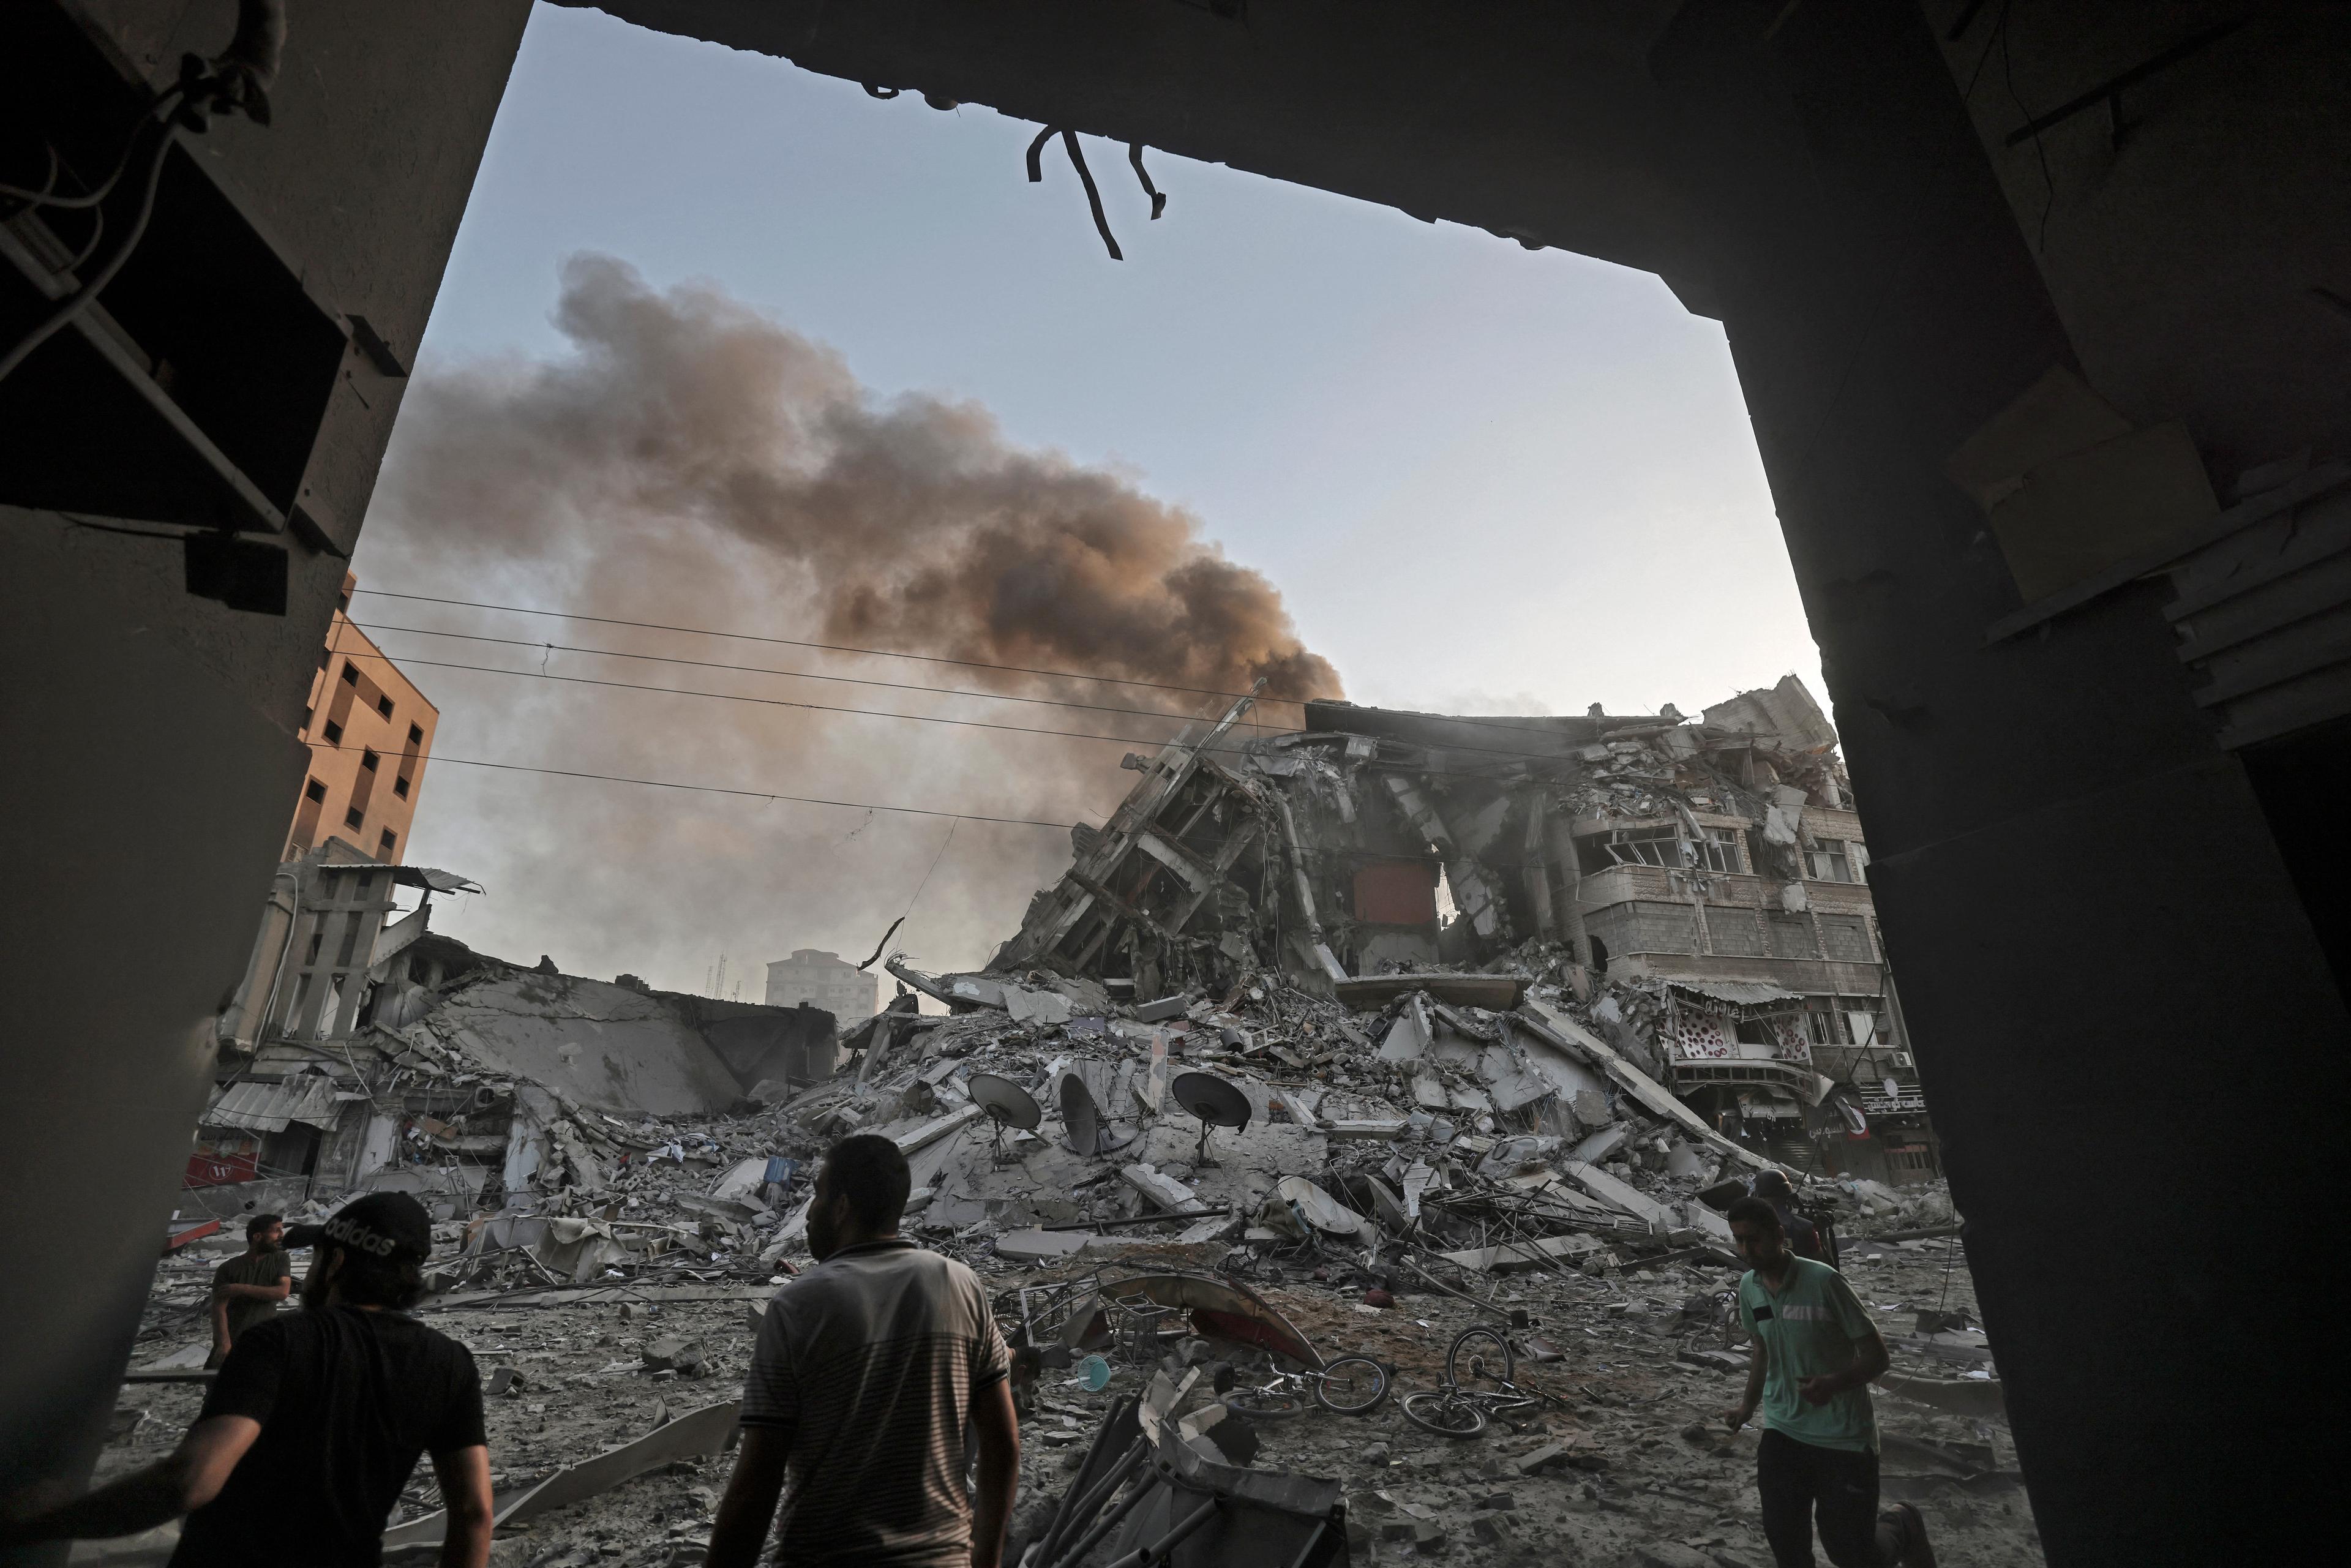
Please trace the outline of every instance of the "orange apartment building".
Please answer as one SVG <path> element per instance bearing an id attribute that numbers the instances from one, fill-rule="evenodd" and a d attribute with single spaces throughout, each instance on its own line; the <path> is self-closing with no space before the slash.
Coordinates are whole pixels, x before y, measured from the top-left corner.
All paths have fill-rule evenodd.
<path id="1" fill-rule="evenodd" d="M 311 748 L 311 763 L 283 856 L 287 862 L 299 857 L 331 835 L 380 862 L 398 864 L 404 852 L 437 720 L 437 710 L 346 615 L 356 580 L 348 576 L 319 659 L 301 734 Z"/>

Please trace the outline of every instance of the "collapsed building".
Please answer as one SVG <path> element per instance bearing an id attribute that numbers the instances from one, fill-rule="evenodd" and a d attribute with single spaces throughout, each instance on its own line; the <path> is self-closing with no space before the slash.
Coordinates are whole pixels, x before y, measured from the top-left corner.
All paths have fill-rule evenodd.
<path id="1" fill-rule="evenodd" d="M 1100 980 L 1111 998 L 1144 1002 L 1187 988 L 1221 995 L 1242 975 L 1264 968 L 1312 995 L 1343 1001 L 1397 991 L 1387 977 L 1436 967 L 1519 968 L 1563 985 L 1622 1049 L 1722 1132 L 1786 1165 L 1895 1181 L 1932 1177 L 1940 1165 L 1865 875 L 1868 854 L 1832 726 L 1793 675 L 1686 718 L 1670 707 L 1656 716 L 1453 717 L 1312 701 L 1301 731 L 1230 744 L 1244 702 L 1206 734 L 1124 762 L 1144 776 L 1103 828 L 1076 831 L 1072 868 L 1037 897 L 989 972 L 1035 968 Z"/>
<path id="2" fill-rule="evenodd" d="M 891 953 L 899 995 L 864 1019 L 676 994 L 488 958 L 430 926 L 433 901 L 475 885 L 433 868 L 385 866 L 334 841 L 287 867 L 242 992 L 221 1019 L 222 1071 L 191 1163 L 189 1207 L 152 1292 L 141 1418 L 204 1354 L 188 1337 L 227 1218 L 261 1207 L 317 1217 L 350 1189 L 413 1191 L 440 1220 L 426 1312 L 486 1356 L 494 1444 L 511 1477 L 498 1527 L 599 1553 L 644 1543 L 644 1498 L 664 1495 L 671 1563 L 695 1563 L 707 1543 L 695 1467 L 720 1461 L 765 1300 L 809 1255 L 810 1174 L 819 1150 L 850 1131 L 891 1138 L 912 1167 L 905 1229 L 982 1271 L 1011 1344 L 1027 1437 L 1013 1542 L 1035 1562 L 1098 1562 L 1146 1549 L 1194 1563 L 1376 1562 L 1389 1550 L 1524 1549 L 1540 1517 L 1593 1551 L 1656 1542 L 1674 1534 L 1726 1545 L 1740 1515 L 1738 1440 L 1704 1425 L 1746 1363 L 1719 1285 L 1737 1262 L 1723 1209 L 1764 1168 L 1785 1167 L 1845 1267 L 1868 1270 L 1897 1354 L 1886 1484 L 1899 1495 L 1991 1499 L 1953 1521 L 1990 1546 L 2019 1540 L 2001 1388 L 1950 1253 L 1958 1216 L 1928 1170 L 1863 1168 L 1861 1131 L 1892 1143 L 1854 1053 L 1907 1069 L 1834 733 L 1792 679 L 1701 715 L 1494 721 L 1311 704 L 1305 730 L 1234 744 L 1245 708 L 1131 765 L 1144 777 L 983 971 L 932 974 Z M 1408 1403 L 1455 1380 L 1448 1338 L 1504 1322 L 1525 1365 L 1494 1457 L 1472 1460 Z M 1353 1354 L 1409 1385 L 1404 1421 L 1281 1423 L 1280 1379 Z M 658 1390 L 649 1431 L 587 1457 L 639 1385 Z M 394 1521 L 386 1549 L 430 1548 L 444 1522 L 426 1500 Z M 1119 1500 L 1112 1467 L 1145 1447 L 1159 1456 Z M 711 1404 L 670 1404 L 702 1379 Z M 392 921 L 395 888 L 422 897 Z"/>
<path id="3" fill-rule="evenodd" d="M 632 1152 L 610 1132 L 622 1118 L 722 1115 L 759 1093 L 777 1098 L 830 1077 L 837 1054 L 833 1015 L 810 1006 L 779 1008 L 654 989 L 632 975 L 609 982 L 562 974 L 548 957 L 529 967 L 487 956 L 430 927 L 434 895 L 482 891 L 467 879 L 434 868 L 385 864 L 335 838 L 282 867 L 244 981 L 217 1024 L 218 1072 L 190 1155 L 179 1224 L 259 1210 L 290 1210 L 355 1189 L 410 1190 L 443 1216 L 500 1207 L 507 1194 L 600 1186 Z M 422 894 L 415 908 L 392 920 L 398 889 Z"/>

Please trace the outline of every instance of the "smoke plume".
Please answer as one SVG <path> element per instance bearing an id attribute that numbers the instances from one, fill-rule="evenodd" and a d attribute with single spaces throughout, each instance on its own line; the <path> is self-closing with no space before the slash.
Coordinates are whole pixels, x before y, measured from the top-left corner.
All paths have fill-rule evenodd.
<path id="1" fill-rule="evenodd" d="M 1339 695 L 1337 673 L 1301 643 L 1280 594 L 1262 575 L 1226 559 L 1195 518 L 1115 475 L 1011 444 L 981 405 L 916 393 L 882 400 L 860 385 L 840 356 L 705 284 L 656 292 L 622 262 L 590 255 L 567 264 L 554 316 L 569 350 L 555 359 L 475 361 L 422 374 L 408 394 L 364 538 L 360 585 L 1089 674 L 1090 684 L 470 612 L 361 596 L 354 617 L 368 626 L 417 628 L 1162 711 L 1163 719 L 371 632 L 444 712 L 437 753 L 1050 821 L 1097 821 L 1134 779 L 1115 768 L 1121 743 L 1141 750 L 1262 678 L 1270 699 Z M 574 973 L 629 968 L 677 988 L 697 988 L 718 951 L 761 962 L 806 945 L 863 952 L 904 904 L 944 841 L 946 822 L 478 772 L 430 769 L 410 854 L 477 874 L 493 893 L 453 934 L 507 956 L 548 951 Z M 964 822 L 906 933 L 937 964 L 976 964 L 1017 922 L 1030 889 L 1066 863 L 1068 842 L 1049 832 Z M 734 703 L 436 669 L 453 663 L 759 698 Z M 797 701 L 1102 736 L 1082 740 L 762 706 Z M 1268 722 L 1294 724 L 1296 707 L 1268 705 Z"/>

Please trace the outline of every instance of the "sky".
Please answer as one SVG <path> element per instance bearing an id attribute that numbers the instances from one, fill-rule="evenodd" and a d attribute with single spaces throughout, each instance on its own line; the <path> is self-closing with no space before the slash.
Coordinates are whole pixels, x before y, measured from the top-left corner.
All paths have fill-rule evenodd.
<path id="1" fill-rule="evenodd" d="M 1331 663 L 1354 702 L 1458 712 L 1687 711 L 1793 671 L 1820 694 L 1819 671 L 1722 334 L 1649 275 L 1162 153 L 1149 159 L 1166 214 L 1155 223 L 1118 146 L 1085 143 L 1126 260 L 1108 259 L 1058 144 L 1032 186 L 1022 156 L 1037 128 L 974 106 L 944 113 L 759 57 L 639 30 L 591 11 L 540 7 L 533 16 L 418 358 L 411 399 L 468 377 L 510 384 L 583 351 L 555 317 L 567 262 L 604 257 L 673 304 L 695 289 L 831 351 L 879 405 L 908 393 L 985 411 L 1006 446 L 1096 472 L 1193 521 L 1202 545 L 1273 585 L 1303 646 Z M 406 859 L 467 872 L 490 889 L 434 923 L 489 952 L 697 991 L 723 951 L 735 976 L 805 946 L 863 956 L 920 883 L 924 893 L 898 941 L 929 967 L 977 966 L 1069 854 L 1051 831 L 915 818 L 689 796 L 455 767 L 430 769 Z M 552 706 L 515 697 L 513 679 L 411 667 L 442 712 L 439 755 L 599 768 L 942 810 L 1098 821 L 1133 781 L 1110 747 L 874 720 L 697 710 L 691 744 L 643 745 L 680 698 L 574 690 Z M 363 587 L 580 610 L 578 562 L 511 554 L 487 570 L 431 548 L 414 476 L 434 459 L 420 417 L 403 416 L 355 564 Z M 747 592 L 715 550 L 701 616 L 671 588 L 631 602 L 627 551 L 642 534 L 650 563 L 666 536 L 617 517 L 599 548 L 597 612 L 820 640 L 809 597 Z M 587 643 L 586 627 L 402 604 L 402 622 Z M 605 730 L 635 732 L 636 747 L 599 750 Z M 360 619 L 389 618 L 392 601 L 362 599 Z M 435 645 L 385 637 L 396 659 Z"/>

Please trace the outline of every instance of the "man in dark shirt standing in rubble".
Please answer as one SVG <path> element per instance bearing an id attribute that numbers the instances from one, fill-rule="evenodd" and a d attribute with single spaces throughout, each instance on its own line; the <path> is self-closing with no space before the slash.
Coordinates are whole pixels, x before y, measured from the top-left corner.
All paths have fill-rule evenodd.
<path id="1" fill-rule="evenodd" d="M 32 1512 L 0 1505 L 0 1549 L 33 1542 L 129 1535 L 187 1516 L 170 1568 L 377 1568 L 385 1523 L 421 1453 L 430 1452 L 447 1512 L 442 1568 L 485 1568 L 491 1541 L 491 1493 L 479 1379 L 469 1352 L 405 1312 L 423 1293 L 421 1267 L 431 1250 L 431 1218 L 406 1194 L 373 1193 L 351 1202 L 317 1228 L 313 1262 L 301 1290 L 302 1310 L 252 1327 L 237 1337 L 193 1425 L 171 1456 L 70 1501 Z"/>
<path id="2" fill-rule="evenodd" d="M 1786 1175 L 1772 1167 L 1757 1174 L 1751 1184 L 1751 1194 L 1771 1206 L 1780 1218 L 1787 1249 L 1797 1256 L 1823 1263 L 1831 1262 L 1817 1227 L 1795 1209 L 1795 1195 Z"/>
<path id="3" fill-rule="evenodd" d="M 214 1273 L 210 1306 L 214 1344 L 206 1367 L 217 1367 L 246 1330 L 271 1318 L 291 1291 L 290 1262 L 283 1245 L 284 1230 L 282 1217 L 272 1212 L 254 1215 L 246 1223 L 247 1251 L 222 1263 Z"/>
<path id="4" fill-rule="evenodd" d="M 968 1268 L 896 1235 L 911 1182 L 905 1157 L 890 1139 L 863 1134 L 841 1140 L 824 1155 L 808 1213 L 808 1238 L 817 1264 L 782 1287 L 762 1322 L 744 1393 L 741 1448 L 714 1525 L 707 1568 L 751 1568 L 772 1527 L 778 1560 L 794 1568 L 824 1563 L 998 1568 L 1018 1478 L 1018 1426 L 1008 1378 L 1009 1360 L 978 1279 Z M 977 1439 L 977 1495 L 967 1496 L 966 1434 Z"/>

